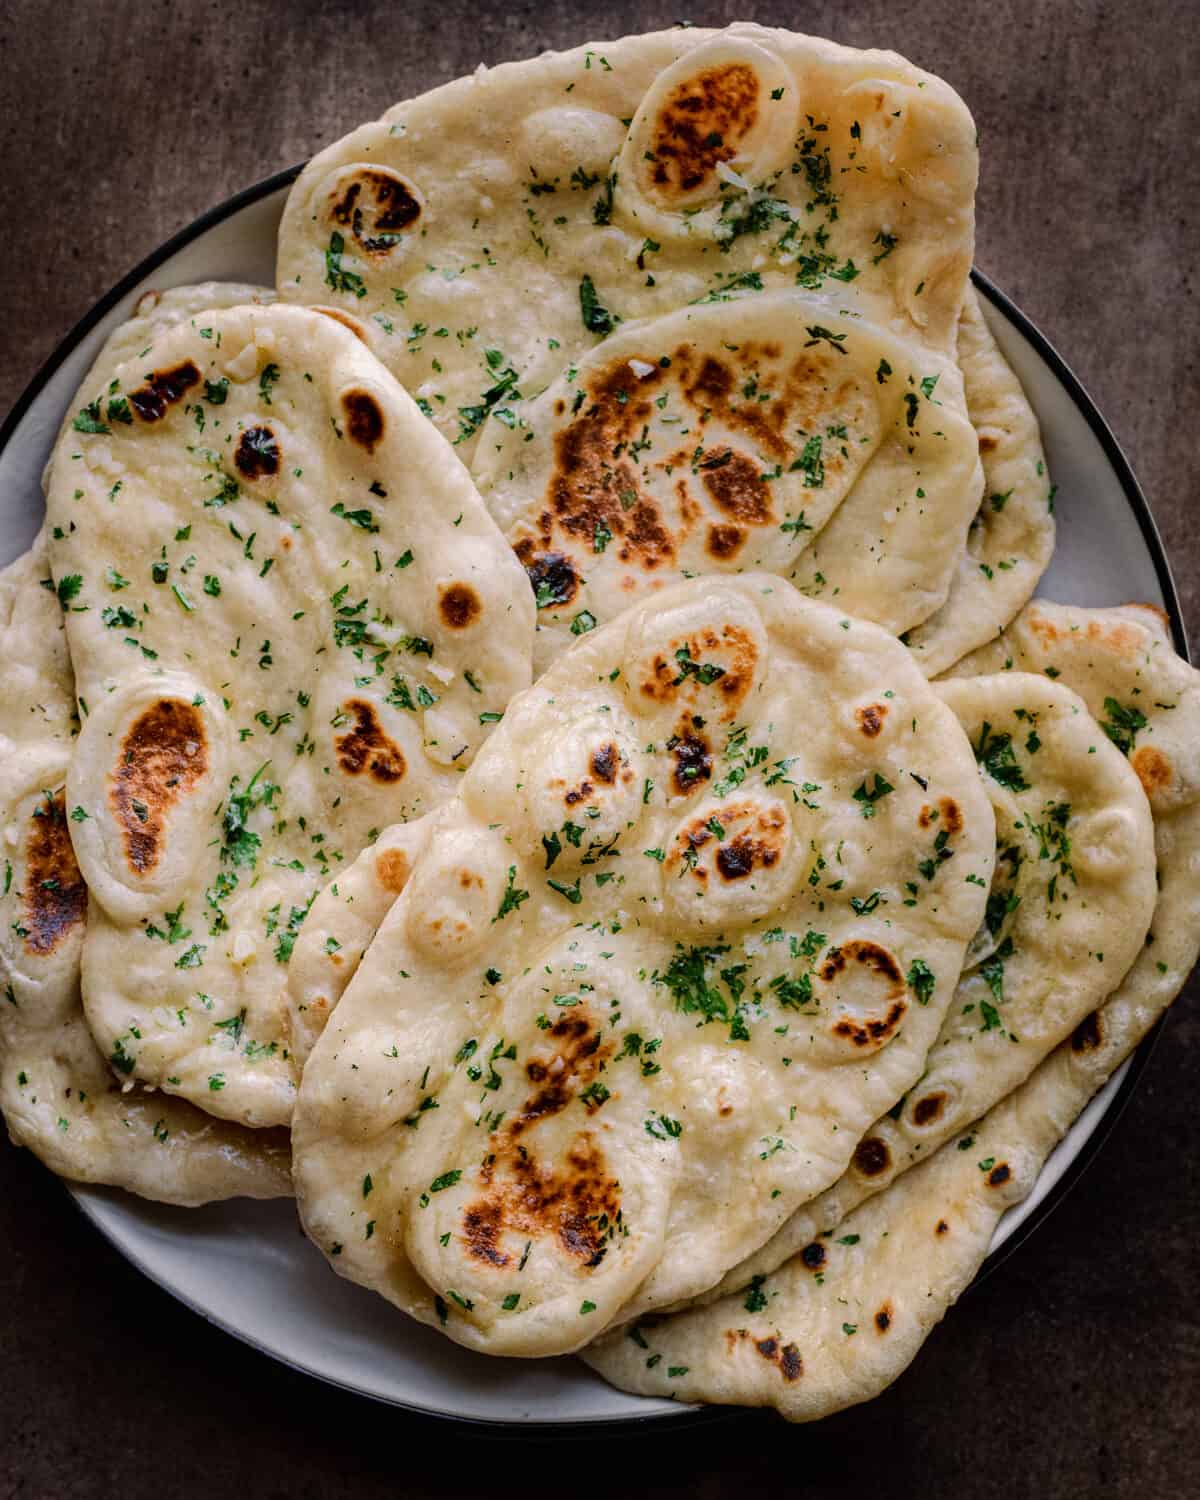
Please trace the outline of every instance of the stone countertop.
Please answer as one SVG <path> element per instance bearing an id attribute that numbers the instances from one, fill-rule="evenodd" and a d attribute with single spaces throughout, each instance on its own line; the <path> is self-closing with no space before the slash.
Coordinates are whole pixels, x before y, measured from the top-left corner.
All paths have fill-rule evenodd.
<path id="1" fill-rule="evenodd" d="M 145 1281 L 81 1220 L 63 1189 L 28 1155 L 0 1145 L 0 1497 L 319 1496 L 636 1493 L 701 1497 L 801 1491 L 816 1496 L 1176 1496 L 1200 1493 L 1200 1465 L 1191 1410 L 1200 1389 L 1200 1329 L 1195 1310 L 1200 1176 L 1187 1166 L 1196 1120 L 1189 1090 L 1200 1063 L 1195 981 L 1180 999 L 1115 1135 L 1062 1206 L 947 1319 L 900 1381 L 875 1403 L 797 1431 L 762 1413 L 737 1414 L 688 1429 L 512 1443 L 387 1409 L 314 1383 L 233 1342 Z M 74 322 L 124 272 L 171 233 L 242 186 L 293 163 L 401 98 L 488 63 L 677 21 L 676 5 L 515 2 L 497 12 L 445 0 L 435 9 L 325 0 L 127 6 L 10 0 L 0 10 L 0 208 L 7 272 L 0 280 L 0 413 L 7 409 Z M 1200 199 L 1200 33 L 1190 1 L 946 0 L 734 5 L 697 0 L 685 12 L 698 25 L 750 18 L 900 51 L 948 79 L 965 96 L 981 128 L 978 264 L 1041 326 L 1090 390 L 1138 472 L 1169 553 L 1193 639 L 1200 644 L 1200 567 L 1191 508 L 1198 402 L 1195 205 Z"/>

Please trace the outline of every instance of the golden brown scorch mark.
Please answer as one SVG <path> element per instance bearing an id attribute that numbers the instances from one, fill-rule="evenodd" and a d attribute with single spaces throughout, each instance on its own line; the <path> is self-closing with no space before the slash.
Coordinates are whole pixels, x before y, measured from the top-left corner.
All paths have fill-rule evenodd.
<path id="1" fill-rule="evenodd" d="M 882 1015 L 861 1020 L 843 1016 L 832 1027 L 834 1035 L 848 1039 L 860 1047 L 888 1039 L 895 1033 L 907 1010 L 904 982 L 894 956 L 886 949 L 870 940 L 853 939 L 830 951 L 819 973 L 822 980 L 830 984 L 854 962 L 886 981 L 886 990 L 880 1002 L 886 1007 Z"/>
<path id="2" fill-rule="evenodd" d="M 406 773 L 406 761 L 400 748 L 383 730 L 372 704 L 362 699 L 350 699 L 342 705 L 342 711 L 354 718 L 354 728 L 336 738 L 335 743 L 339 766 L 350 775 L 359 775 L 365 772 L 375 781 L 388 785 L 401 780 Z"/>
<path id="3" fill-rule="evenodd" d="M 737 154 L 741 140 L 753 128 L 758 117 L 759 80 L 753 68 L 748 63 L 732 62 L 708 68 L 676 86 L 659 107 L 650 146 L 651 163 L 650 178 L 665 199 L 691 194 L 711 177 L 719 161 L 728 161 Z"/>
<path id="4" fill-rule="evenodd" d="M 400 893 L 407 881 L 410 870 L 407 856 L 403 850 L 393 848 L 382 851 L 376 857 L 376 876 L 383 889 L 393 893 Z"/>
<path id="5" fill-rule="evenodd" d="M 613 1052 L 587 1014 L 577 1010 L 558 1018 L 543 1035 L 543 1046 L 553 1047 L 553 1056 L 531 1058 L 524 1069 L 533 1089 L 516 1115 L 491 1134 L 480 1177 L 484 1193 L 464 1210 L 462 1238 L 470 1255 L 480 1262 L 497 1267 L 509 1266 L 514 1256 L 501 1242 L 506 1231 L 521 1240 L 553 1238 L 564 1252 L 591 1269 L 604 1259 L 610 1238 L 621 1231 L 620 1187 L 590 1131 L 576 1132 L 561 1164 L 542 1167 L 525 1138 L 539 1123 L 565 1110 L 575 1099 L 582 1099 L 589 1115 L 596 1113 L 609 1096 L 589 1088 Z"/>
<path id="6" fill-rule="evenodd" d="M 141 876 L 155 868 L 163 852 L 166 817 L 175 803 L 195 786 L 208 770 L 207 743 L 203 719 L 197 707 L 183 700 L 162 698 L 140 713 L 124 737 L 120 759 L 110 778 L 109 802 L 123 834 L 127 864 L 133 872 Z"/>
<path id="7" fill-rule="evenodd" d="M 28 825 L 26 839 L 26 871 L 22 922 L 25 952 L 43 956 L 52 953 L 73 927 L 85 919 L 87 904 L 87 891 L 78 867 L 69 835 L 64 793 L 60 791 L 53 796 L 45 796 L 35 809 Z"/>
<path id="8" fill-rule="evenodd" d="M 654 702 L 667 703 L 686 695 L 690 700 L 709 693 L 723 704 L 722 720 L 733 718 L 753 683 L 759 653 L 753 638 L 740 626 L 728 623 L 720 628 L 706 627 L 687 637 L 676 638 L 665 648 L 656 652 L 638 686 L 642 695 Z M 698 670 L 688 670 L 684 661 L 693 663 Z"/>
<path id="9" fill-rule="evenodd" d="M 861 731 L 867 738 L 875 738 L 881 733 L 888 710 L 886 705 L 876 703 L 858 708 L 855 712 L 855 716 Z"/>

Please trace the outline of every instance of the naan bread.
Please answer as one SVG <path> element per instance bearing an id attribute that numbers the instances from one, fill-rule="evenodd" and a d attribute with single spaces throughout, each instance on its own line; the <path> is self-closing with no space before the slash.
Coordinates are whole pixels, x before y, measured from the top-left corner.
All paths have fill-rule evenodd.
<path id="1" fill-rule="evenodd" d="M 295 1095 L 282 1009 L 287 956 L 316 890 L 385 826 L 445 801 L 509 696 L 529 680 L 532 602 L 524 575 L 483 509 L 465 471 L 359 339 L 329 316 L 280 305 L 219 310 L 171 329 L 99 390 L 83 390 L 81 409 L 54 456 L 49 493 L 50 557 L 66 620 L 84 723 L 69 775 L 69 800 L 87 813 L 70 831 L 94 903 L 83 950 L 84 1001 L 96 1039 L 118 1073 L 190 1099 L 217 1115 L 257 1126 L 287 1123 Z"/>
<path id="2" fill-rule="evenodd" d="M 473 466 L 481 495 L 530 575 L 540 609 L 536 659 L 544 667 L 581 632 L 680 577 L 760 569 L 800 580 L 804 589 L 898 633 L 925 618 L 944 599 L 982 486 L 977 447 L 955 364 L 864 320 L 850 298 L 787 291 L 691 307 L 617 330 L 522 408 L 520 421 L 479 445 Z M 814 563 L 802 553 L 815 536 Z M 839 506 L 853 515 L 843 528 Z"/>
<path id="3" fill-rule="evenodd" d="M 953 89 L 892 53 L 856 50 L 778 29 L 740 23 L 722 31 L 676 28 L 485 69 L 401 104 L 315 156 L 296 182 L 281 223 L 277 278 L 282 298 L 333 305 L 363 320 L 376 353 L 424 405 L 444 435 L 469 447 L 522 420 L 522 399 L 536 395 L 592 350 L 617 321 L 657 316 L 705 298 L 752 297 L 757 290 L 852 286 L 869 320 L 949 356 L 973 249 L 977 152 L 974 121 Z"/>
<path id="4" fill-rule="evenodd" d="M 1110 1003 L 1053 1053 L 1017 1091 L 994 1107 L 972 1131 L 951 1142 L 854 1212 L 814 1245 L 808 1261 L 797 1256 L 777 1273 L 711 1305 L 610 1334 L 582 1352 L 585 1362 L 623 1391 L 682 1400 L 774 1407 L 789 1421 L 812 1421 L 877 1396 L 907 1368 L 935 1326 L 971 1282 L 987 1255 L 1000 1217 L 1031 1192 L 1045 1159 L 1093 1095 L 1138 1043 L 1160 1011 L 1150 1008 L 1137 1013 Z"/>
<path id="5" fill-rule="evenodd" d="M 958 987 L 922 1077 L 899 1111 L 878 1119 L 859 1144 L 843 1179 L 801 1209 L 758 1251 L 726 1275 L 718 1291 L 735 1291 L 776 1268 L 830 1231 L 855 1208 L 1005 1097 L 1110 994 L 1142 950 L 1157 898 L 1153 825 L 1149 805 L 1137 777 L 1074 692 L 1053 681 L 1016 671 L 936 684 L 977 751 L 997 825 L 996 862 L 983 923 L 971 946 Z"/>
<path id="6" fill-rule="evenodd" d="M 1149 942 L 1108 1007 L 1120 1036 L 1145 1028 L 1172 1002 L 1196 962 L 1200 945 L 1200 674 L 1175 653 L 1162 612 L 1148 606 L 1091 609 L 1034 600 L 998 639 L 967 657 L 954 668 L 954 677 L 1004 670 L 1040 671 L 1077 691 L 1112 742 L 1127 755 L 1148 796 L 1155 824 L 1159 895 Z"/>
<path id="7" fill-rule="evenodd" d="M 98 390 L 109 382 L 119 366 L 132 359 L 146 356 L 155 340 L 168 330 L 207 311 L 255 304 L 266 305 L 276 301 L 276 291 L 249 283 L 207 281 L 162 290 L 149 290 L 140 297 L 131 317 L 118 325 L 109 336 L 81 385 L 81 391 Z M 64 418 L 63 431 L 70 429 L 76 413 L 69 410 Z"/>
<path id="8" fill-rule="evenodd" d="M 71 821 L 63 785 L 78 726 L 62 614 L 49 574 L 43 533 L 31 551 L 0 573 L 0 825 L 3 829 L 3 893 L 0 900 L 0 1102 L 13 1144 L 26 1147 L 56 1172 L 74 1180 L 118 1186 L 159 1201 L 188 1205 L 237 1196 L 268 1198 L 290 1194 L 290 1148 L 285 1132 L 248 1130 L 204 1115 L 184 1101 L 117 1084 L 86 1025 L 79 993 L 79 967 L 88 897 L 69 839 Z"/>
<path id="9" fill-rule="evenodd" d="M 422 850 L 304 1069 L 295 1127 L 298 1192 L 305 1228 L 338 1270 L 471 1347 L 530 1356 L 580 1346 L 613 1318 L 701 1291 L 844 1169 L 859 1133 L 918 1078 L 952 993 L 967 941 L 982 921 L 994 847 L 994 825 L 967 739 L 897 641 L 761 575 L 680 584 L 583 639 L 512 705 L 450 806 L 433 815 Z"/>
<path id="10" fill-rule="evenodd" d="M 1200 951 L 1200 675 L 1174 653 L 1160 612 L 1139 605 L 1102 611 L 1037 601 L 1026 607 L 1000 639 L 958 664 L 960 677 L 1008 670 L 1044 672 L 1079 693 L 1142 780 L 1153 813 L 1159 893 L 1150 934 L 1118 986 L 1011 1096 L 994 1107 L 978 1128 L 903 1176 L 836 1226 L 813 1223 L 815 1251 L 707 1306 L 672 1315 L 658 1327 L 609 1336 L 585 1352 L 588 1363 L 623 1389 L 681 1399 L 776 1405 L 791 1420 L 810 1420 L 877 1394 L 899 1374 L 983 1262 L 1002 1210 L 1028 1193 L 1046 1156 L 1090 1098 L 1143 1038 L 1178 994 Z"/>
<path id="11" fill-rule="evenodd" d="M 944 604 L 934 614 L 907 632 L 906 641 L 924 671 L 932 677 L 944 671 L 969 651 L 991 640 L 1028 601 L 1050 561 L 1055 541 L 1054 490 L 1048 477 L 1037 420 L 1017 379 L 989 332 L 977 293 L 968 286 L 958 329 L 957 352 L 970 420 L 977 432 L 984 477 L 984 494 Z"/>
<path id="12" fill-rule="evenodd" d="M 316 896 L 296 942 L 287 971 L 289 1050 L 298 1073 L 302 1071 L 315 1044 L 394 901 L 407 882 L 417 854 L 424 849 L 436 818 L 431 815 L 389 828 Z"/>

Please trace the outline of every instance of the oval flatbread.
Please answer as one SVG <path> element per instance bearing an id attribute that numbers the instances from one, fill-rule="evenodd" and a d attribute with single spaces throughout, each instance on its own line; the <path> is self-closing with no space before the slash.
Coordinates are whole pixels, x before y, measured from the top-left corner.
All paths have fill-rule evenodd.
<path id="1" fill-rule="evenodd" d="M 1 573 L 0 692 L 0 826 L 3 830 L 3 891 L 0 902 L 0 1103 L 12 1142 L 29 1149 L 53 1170 L 73 1180 L 121 1187 L 147 1198 L 186 1206 L 237 1196 L 264 1198 L 291 1195 L 290 1148 L 286 1131 L 255 1131 L 214 1119 L 181 1100 L 118 1083 L 87 1028 L 80 997 L 80 957 L 87 914 L 87 892 L 69 838 L 80 811 L 69 807 L 63 785 L 78 726 L 61 609 L 50 579 L 43 534 L 28 553 Z"/>
<path id="2" fill-rule="evenodd" d="M 635 36 L 485 69 L 401 104 L 314 156 L 291 191 L 280 230 L 277 281 L 281 298 L 309 304 L 329 303 L 363 320 L 373 347 L 449 439 L 469 447 L 519 419 L 523 400 L 544 390 L 621 321 L 660 315 L 701 299 L 780 289 L 853 288 L 872 321 L 949 355 L 973 250 L 977 146 L 971 116 L 953 89 L 892 53 L 856 50 L 782 30 L 739 23 L 720 32 L 693 27 Z"/>
<path id="3" fill-rule="evenodd" d="M 844 1168 L 858 1134 L 917 1079 L 950 999 L 967 941 L 982 921 L 995 844 L 992 818 L 967 739 L 896 640 L 761 575 L 680 584 L 583 639 L 512 705 L 450 806 L 433 815 L 422 848 L 305 1068 L 295 1126 L 300 1204 L 307 1230 L 337 1269 L 472 1347 L 528 1355 L 577 1348 L 614 1317 L 699 1292 Z"/>
<path id="4" fill-rule="evenodd" d="M 54 457 L 49 491 L 50 559 L 66 620 L 83 724 L 68 779 L 69 799 L 89 815 L 70 831 L 94 904 L 84 946 L 84 999 L 93 1032 L 118 1073 L 182 1096 L 223 1117 L 258 1126 L 287 1123 L 295 1094 L 282 1013 L 286 960 L 316 890 L 387 824 L 426 811 L 449 796 L 498 713 L 529 677 L 532 608 L 527 582 L 458 462 L 353 332 L 318 312 L 278 305 L 216 310 L 173 328 L 82 402 Z"/>

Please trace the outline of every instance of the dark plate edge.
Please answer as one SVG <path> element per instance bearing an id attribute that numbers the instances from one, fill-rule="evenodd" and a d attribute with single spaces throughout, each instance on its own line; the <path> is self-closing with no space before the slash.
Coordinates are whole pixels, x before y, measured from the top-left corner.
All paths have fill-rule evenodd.
<path id="1" fill-rule="evenodd" d="M 197 1315 L 261 1355 L 330 1386 L 417 1415 L 467 1425 L 492 1438 L 521 1438 L 533 1431 L 543 1438 L 587 1436 L 611 1428 L 653 1428 L 654 1432 L 746 1416 L 741 1408 L 690 1407 L 678 1413 L 549 1423 L 533 1419 L 517 1423 L 453 1414 L 400 1402 L 309 1369 L 265 1348 L 239 1329 L 209 1314 L 175 1289 L 166 1287 L 125 1247 L 118 1244 L 66 1181 L 62 1182 L 77 1210 L 142 1274 Z M 1136 517 L 1155 568 L 1178 654 L 1190 660 L 1180 605 L 1161 539 L 1144 495 L 1126 457 L 1089 394 L 1058 351 L 1020 309 L 985 275 L 974 268 L 970 275 L 976 288 L 1015 325 L 1059 380 L 1097 438 Z M 5 448 L 26 414 L 70 352 L 123 298 L 174 254 L 234 214 L 296 181 L 302 164 L 283 170 L 235 194 L 185 225 L 120 279 L 60 340 L 0 425 L 0 452 Z M 972 1285 L 978 1285 L 1022 1245 L 1081 1178 L 1123 1114 L 1162 1031 L 1164 1015 L 1131 1056 L 1129 1070 L 1117 1094 L 1093 1132 L 1044 1201 L 998 1251 L 988 1257 Z"/>

